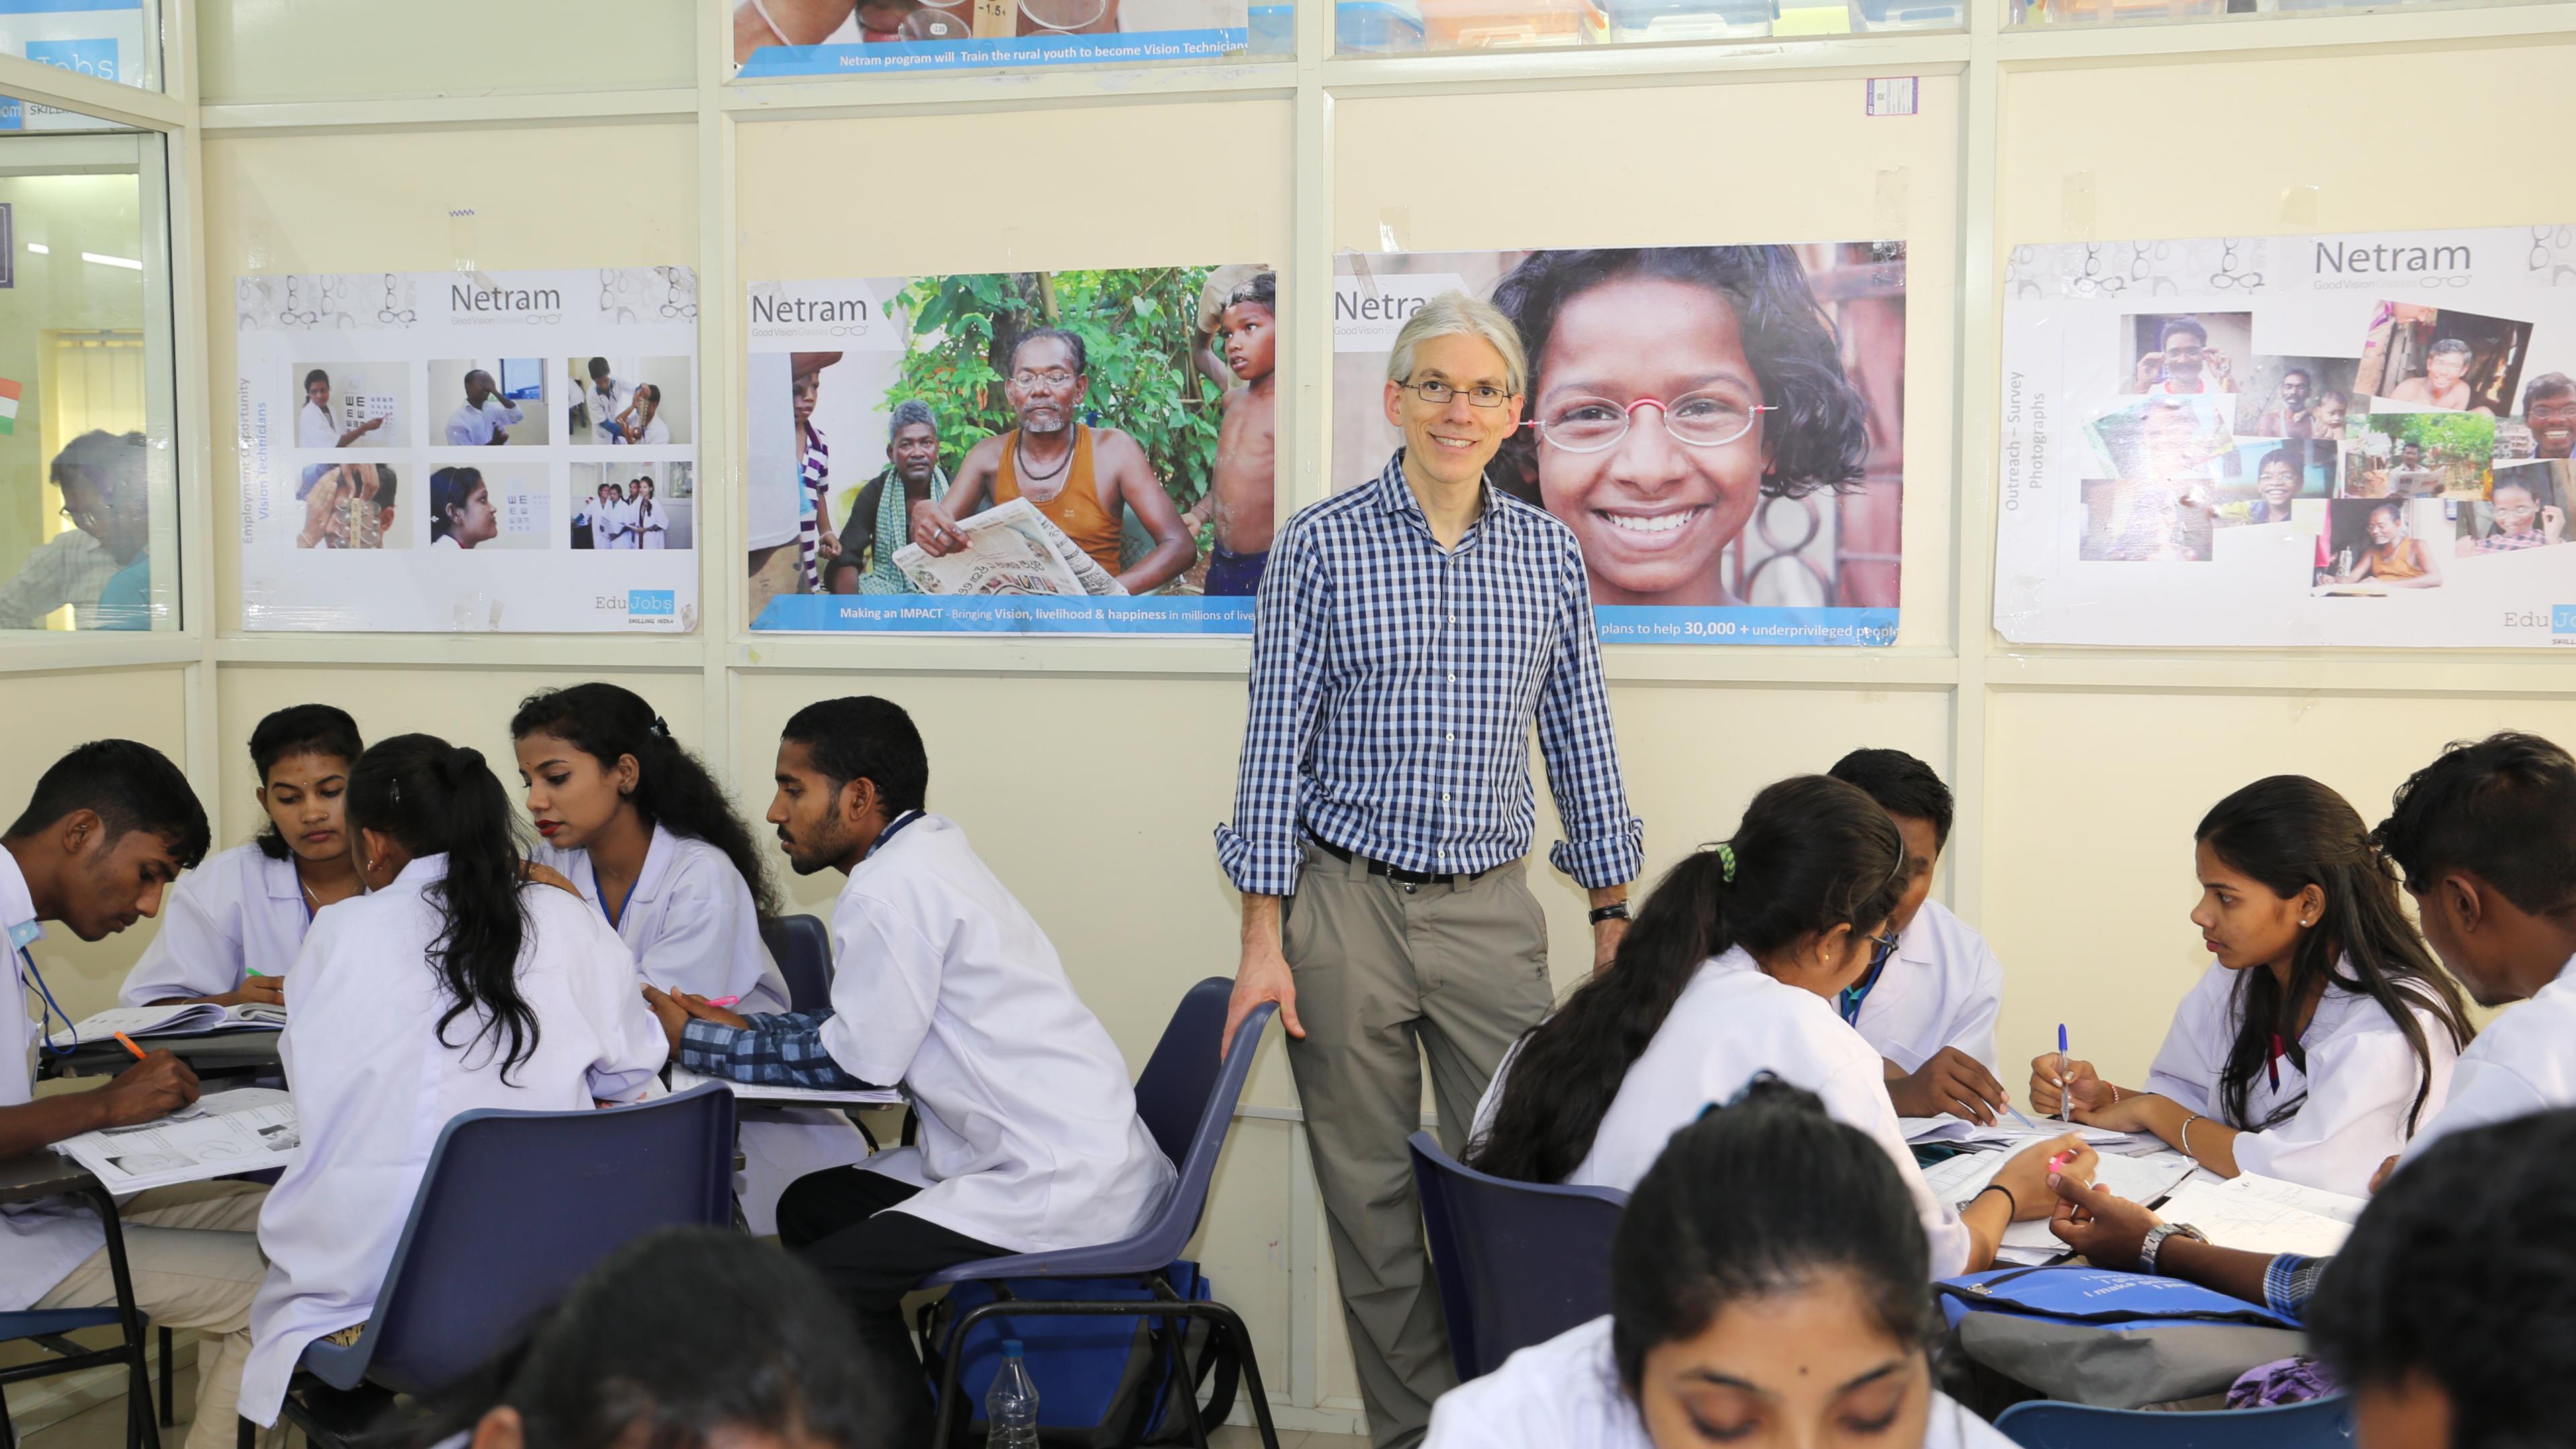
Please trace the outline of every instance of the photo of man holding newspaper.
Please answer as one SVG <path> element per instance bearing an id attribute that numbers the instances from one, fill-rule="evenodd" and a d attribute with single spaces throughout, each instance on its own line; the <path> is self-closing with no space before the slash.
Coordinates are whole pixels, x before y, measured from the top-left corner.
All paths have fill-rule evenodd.
<path id="1" fill-rule="evenodd" d="M 747 383 L 750 612 L 757 630 L 1166 634 L 1245 633 L 1276 520 L 1274 458 L 1275 273 L 1259 264 L 753 283 Z"/>

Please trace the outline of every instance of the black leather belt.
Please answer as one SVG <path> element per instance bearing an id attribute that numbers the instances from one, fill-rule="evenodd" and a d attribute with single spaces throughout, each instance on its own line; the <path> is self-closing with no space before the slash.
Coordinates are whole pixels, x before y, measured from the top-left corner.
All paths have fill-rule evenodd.
<path id="1" fill-rule="evenodd" d="M 1462 873 L 1425 873 L 1402 868 L 1372 858 L 1360 857 L 1354 852 L 1310 834 L 1308 838 L 1320 849 L 1337 859 L 1346 862 L 1361 860 L 1370 875 L 1383 877 L 1397 884 L 1412 885 L 1446 884 L 1460 886 L 1473 882 L 1491 869 Z"/>

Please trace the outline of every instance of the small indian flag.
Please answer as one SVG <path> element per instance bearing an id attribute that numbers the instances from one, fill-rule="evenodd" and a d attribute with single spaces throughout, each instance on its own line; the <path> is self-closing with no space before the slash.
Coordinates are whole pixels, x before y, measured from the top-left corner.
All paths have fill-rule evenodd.
<path id="1" fill-rule="evenodd" d="M 0 436 L 14 434 L 14 421 L 18 411 L 22 390 L 21 383 L 0 377 Z"/>

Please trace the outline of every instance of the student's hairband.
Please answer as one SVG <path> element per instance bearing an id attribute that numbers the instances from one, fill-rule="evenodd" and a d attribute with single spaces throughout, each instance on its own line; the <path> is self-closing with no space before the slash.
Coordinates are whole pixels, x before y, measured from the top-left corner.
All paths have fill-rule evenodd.
<path id="1" fill-rule="evenodd" d="M 1721 864 L 1723 881 L 1730 884 L 1734 881 L 1736 873 L 1736 857 L 1731 844 L 1721 842 L 1714 847 Z"/>
<path id="2" fill-rule="evenodd" d="M 647 732 L 652 737 L 666 740 L 670 738 L 669 732 L 665 723 L 661 717 L 656 716 L 648 723 Z"/>

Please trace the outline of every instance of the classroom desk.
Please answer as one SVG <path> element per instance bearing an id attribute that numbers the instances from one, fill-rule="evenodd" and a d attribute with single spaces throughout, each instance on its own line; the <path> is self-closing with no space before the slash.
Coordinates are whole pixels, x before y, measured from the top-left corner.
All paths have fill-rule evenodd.
<path id="1" fill-rule="evenodd" d="M 167 1049 L 184 1062 L 203 1080 L 274 1074 L 280 1068 L 279 1031 L 231 1029 L 189 1034 L 159 1035 L 137 1039 L 144 1050 Z M 103 1041 L 85 1042 L 66 1055 L 37 1052 L 39 1077 L 71 1077 L 113 1075 L 126 1069 L 135 1058 L 113 1037 Z"/>
<path id="2" fill-rule="evenodd" d="M 77 1193 L 94 1194 L 104 1190 L 95 1177 L 73 1160 L 47 1147 L 15 1159 L 0 1160 L 0 1203 L 12 1203 Z"/>

